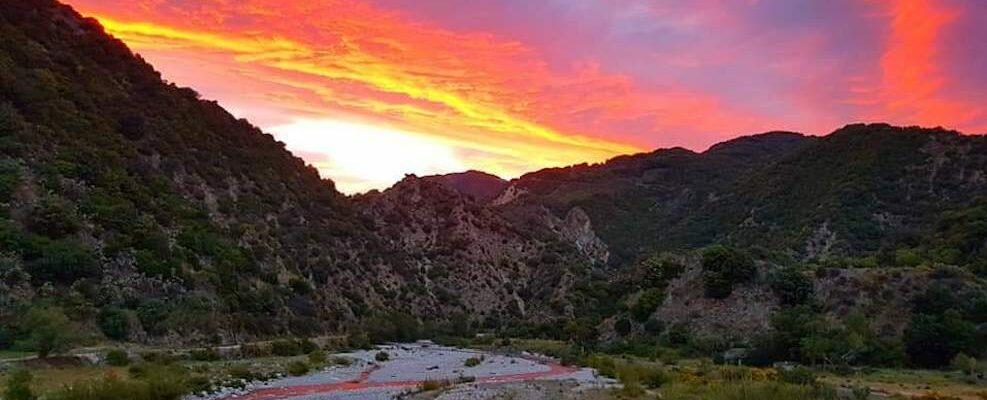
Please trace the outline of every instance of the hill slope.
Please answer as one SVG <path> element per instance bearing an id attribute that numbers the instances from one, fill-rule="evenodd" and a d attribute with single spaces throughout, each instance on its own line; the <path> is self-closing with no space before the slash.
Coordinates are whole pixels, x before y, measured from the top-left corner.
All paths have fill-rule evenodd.
<path id="1" fill-rule="evenodd" d="M 430 291 L 432 255 L 404 246 L 404 232 L 382 231 L 373 214 L 364 212 L 274 138 L 187 89 L 162 82 L 160 75 L 92 20 L 86 20 L 67 7 L 50 0 L 0 1 L 0 116 L 0 238 L 4 278 L 0 293 L 0 320 L 7 321 L 29 304 L 52 300 L 78 308 L 81 323 L 99 325 L 102 331 L 122 339 L 140 340 L 168 335 L 185 340 L 231 340 L 238 335 L 302 334 L 338 330 L 344 325 L 392 309 L 435 320 L 457 312 L 484 312 L 478 320 L 519 312 L 468 299 L 498 297 L 505 291 L 498 284 L 469 289 L 465 302 L 458 299 L 464 288 L 451 287 L 440 296 Z M 464 278 L 475 268 L 497 268 L 498 254 L 484 254 L 482 259 L 451 253 L 441 258 L 443 266 L 457 265 Z M 477 186 L 466 179 L 449 182 L 482 198 L 491 178 Z M 508 290 L 519 304 L 523 284 L 514 276 L 518 290 Z"/>

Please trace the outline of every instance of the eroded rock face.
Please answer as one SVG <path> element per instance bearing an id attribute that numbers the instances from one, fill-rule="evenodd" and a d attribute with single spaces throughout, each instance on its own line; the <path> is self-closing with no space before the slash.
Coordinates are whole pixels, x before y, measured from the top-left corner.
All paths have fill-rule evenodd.
<path id="1" fill-rule="evenodd" d="M 549 214 L 546 221 L 550 228 L 559 234 L 561 238 L 573 244 L 579 252 L 591 260 L 596 264 L 602 265 L 608 263 L 610 255 L 606 245 L 596 234 L 593 229 L 591 220 L 587 214 L 579 207 L 573 207 L 566 215 L 565 219 L 559 219 L 553 215 Z"/>
<path id="2" fill-rule="evenodd" d="M 523 226 L 505 218 L 486 205 L 435 179 L 410 176 L 385 191 L 358 197 L 357 201 L 382 236 L 391 238 L 400 250 L 416 256 L 422 271 L 419 275 L 427 295 L 437 298 L 436 307 L 453 308 L 459 302 L 465 311 L 484 317 L 530 317 L 532 313 L 550 313 L 545 306 L 549 301 L 563 299 L 571 282 L 564 277 L 571 274 L 570 264 L 585 263 L 587 258 L 575 243 L 566 246 L 570 239 L 561 232 L 569 232 L 574 239 L 588 227 L 588 219 L 575 216 L 567 223 L 560 223 L 558 231 L 535 223 Z"/>

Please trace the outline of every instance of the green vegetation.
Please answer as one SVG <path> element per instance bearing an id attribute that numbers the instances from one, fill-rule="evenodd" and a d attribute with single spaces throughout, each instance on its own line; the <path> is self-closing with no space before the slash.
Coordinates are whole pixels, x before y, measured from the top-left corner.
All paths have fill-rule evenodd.
<path id="1" fill-rule="evenodd" d="M 732 292 L 734 287 L 739 284 L 751 281 L 756 273 L 754 262 L 748 254 L 738 249 L 717 245 L 707 249 L 702 253 L 703 280 L 706 297 L 721 299 L 728 297 Z"/>
<path id="2" fill-rule="evenodd" d="M 6 383 L 6 389 L 3 397 L 8 400 L 34 400 L 36 398 L 30 386 L 33 379 L 31 372 L 23 369 L 12 371 Z"/>
<path id="3" fill-rule="evenodd" d="M 174 368 L 158 367 L 152 371 L 134 379 L 124 379 L 112 376 L 73 385 L 57 391 L 46 397 L 55 400 L 101 400 L 122 399 L 145 400 L 179 400 L 190 391 L 188 377 L 185 373 Z"/>
<path id="4" fill-rule="evenodd" d="M 287 372 L 293 376 L 299 376 L 307 374 L 309 372 L 310 368 L 309 364 L 304 361 L 295 361 L 289 364 L 288 363 Z"/>
<path id="5" fill-rule="evenodd" d="M 379 362 L 385 362 L 389 360 L 390 360 L 390 356 L 387 352 L 381 351 L 380 351 L 375 354 L 374 359 Z"/>
<path id="6" fill-rule="evenodd" d="M 128 354 L 125 350 L 119 349 L 112 349 L 107 352 L 105 357 L 105 361 L 108 365 L 115 366 L 126 366 L 130 364 L 130 359 Z"/>
<path id="7" fill-rule="evenodd" d="M 18 324 L 19 329 L 24 335 L 18 346 L 37 352 L 40 357 L 46 357 L 50 355 L 68 350 L 80 340 L 76 331 L 62 309 L 57 307 L 42 307 L 30 308 L 25 315 L 21 318 Z"/>
<path id="8" fill-rule="evenodd" d="M 635 304 L 630 309 L 630 313 L 635 320 L 639 322 L 645 322 L 664 300 L 665 296 L 664 292 L 659 288 L 651 288 L 642 293 Z"/>
<path id="9" fill-rule="evenodd" d="M 805 304 L 812 301 L 814 293 L 814 285 L 812 280 L 806 273 L 795 267 L 785 267 L 774 272 L 771 276 L 769 282 L 770 287 L 778 297 L 782 304 L 791 306 Z"/>
<path id="10" fill-rule="evenodd" d="M 467 367 L 475 367 L 481 364 L 482 363 L 482 359 L 478 357 L 471 357 L 466 360 L 465 359 L 464 366 Z"/>

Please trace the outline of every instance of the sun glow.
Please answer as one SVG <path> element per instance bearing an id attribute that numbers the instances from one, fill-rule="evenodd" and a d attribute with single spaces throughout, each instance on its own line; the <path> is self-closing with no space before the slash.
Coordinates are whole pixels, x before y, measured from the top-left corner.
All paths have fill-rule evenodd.
<path id="1" fill-rule="evenodd" d="M 356 193 L 387 186 L 399 180 L 407 173 L 426 175 L 469 169 L 452 147 L 417 134 L 383 127 L 338 120 L 319 119 L 315 120 L 298 120 L 288 124 L 271 127 L 269 131 L 286 144 L 287 149 L 305 158 L 324 176 L 331 176 L 340 190 L 346 193 Z"/>

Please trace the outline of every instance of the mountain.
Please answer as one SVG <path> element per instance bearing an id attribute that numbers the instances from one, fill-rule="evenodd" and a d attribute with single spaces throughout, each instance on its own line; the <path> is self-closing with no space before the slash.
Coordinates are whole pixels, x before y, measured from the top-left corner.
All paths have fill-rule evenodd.
<path id="1" fill-rule="evenodd" d="M 467 172 L 428 176 L 422 179 L 438 182 L 451 188 L 463 195 L 471 197 L 477 201 L 483 203 L 488 202 L 498 195 L 508 186 L 508 182 L 494 175 L 478 171 L 471 170 Z"/>
<path id="2" fill-rule="evenodd" d="M 437 246 L 414 242 L 409 232 L 379 221 L 404 215 L 384 203 L 402 204 L 405 189 L 390 190 L 368 206 L 346 197 L 272 137 L 188 89 L 163 82 L 159 73 L 91 20 L 52 0 L 0 1 L 0 139 L 0 239 L 4 280 L 0 289 L 0 321 L 9 322 L 24 308 L 43 300 L 69 305 L 82 322 L 118 339 L 136 340 L 231 341 L 239 337 L 338 331 L 381 312 L 397 311 L 437 321 L 456 313 L 473 313 L 477 322 L 517 314 L 530 299 L 551 298 L 567 266 L 529 270 L 535 258 L 574 266 L 585 259 L 550 235 L 537 240 L 515 231 L 487 211 L 477 210 L 460 196 L 484 199 L 505 184 L 498 178 L 474 172 L 455 177 L 429 178 L 453 190 L 429 189 L 443 200 L 429 199 L 425 213 L 442 243 Z M 434 211 L 460 210 L 455 221 Z M 482 240 L 490 247 L 475 247 Z"/>
<path id="3" fill-rule="evenodd" d="M 796 259 L 813 259 L 839 256 L 887 258 L 900 249 L 916 249 L 935 259 L 932 242 L 942 242 L 948 219 L 982 210 L 986 190 L 984 174 L 987 169 L 987 140 L 982 136 L 965 136 L 944 129 L 898 128 L 883 124 L 850 125 L 821 138 L 777 132 L 745 137 L 718 144 L 701 154 L 681 149 L 658 150 L 652 153 L 618 157 L 600 165 L 550 169 L 528 174 L 514 181 L 495 202 L 501 207 L 545 207 L 561 215 L 575 207 L 585 211 L 600 237 L 617 256 L 617 262 L 629 262 L 644 254 L 724 243 L 746 247 L 755 246 Z M 963 264 L 984 258 L 985 246 L 979 228 L 972 228 L 969 238 L 961 238 L 961 253 L 938 261 Z"/>

